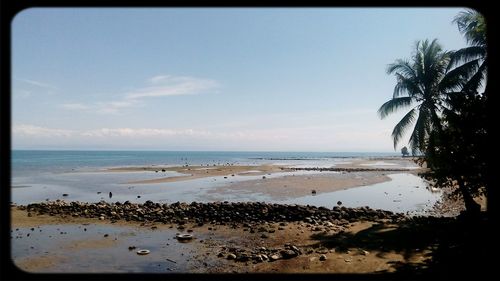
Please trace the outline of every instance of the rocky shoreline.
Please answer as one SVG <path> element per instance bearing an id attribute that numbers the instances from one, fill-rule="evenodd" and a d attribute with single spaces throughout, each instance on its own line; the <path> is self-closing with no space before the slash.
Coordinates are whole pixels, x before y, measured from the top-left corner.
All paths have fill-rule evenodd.
<path id="1" fill-rule="evenodd" d="M 332 234 L 345 232 L 351 223 L 360 221 L 387 222 L 395 223 L 407 219 L 406 215 L 383 210 L 375 210 L 367 207 L 351 208 L 336 206 L 331 209 L 321 207 L 298 205 L 273 204 L 261 202 L 242 202 L 184 203 L 163 204 L 147 201 L 143 204 L 124 202 L 108 203 L 104 201 L 96 203 L 70 202 L 62 200 L 12 206 L 26 212 L 28 217 L 40 215 L 56 216 L 62 218 L 89 218 L 109 221 L 114 224 L 119 221 L 138 222 L 145 226 L 156 228 L 155 223 L 169 224 L 180 231 L 193 232 L 193 227 L 200 227 L 206 224 L 210 225 L 207 230 L 215 230 L 216 226 L 223 226 L 236 229 L 240 228 L 251 235 L 266 240 L 270 239 L 279 232 L 286 231 L 291 224 L 307 229 L 312 233 L 327 233 Z M 306 247 L 292 243 L 285 243 L 275 247 L 225 245 L 218 248 L 214 254 L 219 258 L 238 263 L 254 263 L 271 262 L 290 259 L 305 255 L 318 254 L 320 262 L 326 260 L 329 249 L 322 247 L 316 248 Z"/>
<path id="2" fill-rule="evenodd" d="M 25 206 L 17 206 L 18 209 L 27 210 L 30 217 L 32 213 L 41 214 L 47 214 L 53 216 L 66 216 L 90 218 L 97 218 L 114 222 L 121 220 L 129 221 L 175 223 L 181 225 L 188 223 L 194 223 L 200 226 L 206 223 L 219 224 L 231 223 L 238 224 L 273 222 L 305 222 L 313 224 L 321 224 L 329 223 L 335 225 L 340 225 L 361 220 L 377 221 L 384 220 L 397 221 L 407 217 L 403 214 L 382 210 L 375 210 L 368 207 L 350 208 L 336 206 L 332 209 L 322 207 L 298 205 L 274 204 L 259 202 L 225 202 L 202 203 L 193 202 L 189 204 L 177 202 L 172 204 L 163 204 L 147 201 L 143 204 L 127 202 L 108 203 L 104 201 L 96 203 L 68 202 L 61 200 L 29 204 Z"/>

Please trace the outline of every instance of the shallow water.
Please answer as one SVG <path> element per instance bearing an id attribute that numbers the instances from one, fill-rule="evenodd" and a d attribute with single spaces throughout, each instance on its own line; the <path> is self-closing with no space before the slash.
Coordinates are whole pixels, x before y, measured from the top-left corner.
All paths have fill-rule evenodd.
<path id="1" fill-rule="evenodd" d="M 429 207 L 439 198 L 439 194 L 433 194 L 426 189 L 427 184 L 418 177 L 410 174 L 391 175 L 392 180 L 388 182 L 346 190 L 278 201 L 264 193 L 240 190 L 213 192 L 219 187 L 248 180 L 262 179 L 262 175 L 255 175 L 254 170 L 242 175 L 209 177 L 176 182 L 145 184 L 125 184 L 130 181 L 147 180 L 185 175 L 174 171 L 159 172 L 149 171 L 127 172 L 107 172 L 103 169 L 110 167 L 167 165 L 200 164 L 212 168 L 213 164 L 225 163 L 252 165 L 271 164 L 298 167 L 333 167 L 339 164 L 346 164 L 361 158 L 347 158 L 358 154 L 295 153 L 179 152 L 136 152 L 22 151 L 13 151 L 13 177 L 11 181 L 12 202 L 22 204 L 61 199 L 68 201 L 97 202 L 103 200 L 108 202 L 127 201 L 142 203 L 148 200 L 164 203 L 200 201 L 209 202 L 222 200 L 233 201 L 263 201 L 280 203 L 307 204 L 332 208 L 340 199 L 346 207 L 366 206 L 401 212 L 421 211 Z M 413 162 L 397 160 L 392 162 L 378 160 L 366 166 L 385 168 L 417 168 Z M 336 172 L 302 171 L 265 174 L 265 178 L 274 178 L 289 175 L 307 175 L 332 173 Z"/>
<path id="2" fill-rule="evenodd" d="M 54 175 L 47 175 L 45 179 L 46 184 L 30 183 L 29 187 L 12 187 L 12 202 L 19 204 L 25 204 L 47 200 L 63 199 L 68 201 L 97 202 L 103 200 L 108 202 L 129 201 L 136 203 L 143 203 L 148 200 L 163 203 L 185 202 L 242 201 L 262 201 L 276 203 L 313 205 L 331 208 L 336 205 L 336 201 L 342 201 L 343 205 L 349 207 L 366 206 L 398 212 L 421 212 L 433 206 L 440 199 L 441 193 L 433 193 L 425 188 L 429 185 L 421 178 L 413 174 L 403 173 L 388 175 L 392 179 L 386 182 L 338 191 L 282 200 L 276 200 L 267 194 L 253 191 L 237 190 L 221 193 L 213 192 L 218 187 L 244 181 L 262 179 L 263 175 L 244 175 L 208 177 L 176 182 L 145 184 L 119 184 L 127 181 L 141 179 L 149 179 L 183 175 L 176 172 L 169 173 L 165 172 L 160 176 L 153 172 L 123 172 L 115 173 L 93 172 L 76 173 L 72 172 Z M 333 174 L 339 172 L 297 171 L 291 172 L 281 172 L 265 175 L 267 179 L 282 177 L 288 175 L 296 175 Z M 112 198 L 108 197 L 112 191 Z"/>
<path id="3" fill-rule="evenodd" d="M 418 213 L 432 207 L 441 197 L 441 193 L 437 192 L 433 193 L 426 189 L 428 185 L 423 179 L 412 174 L 403 173 L 387 175 L 392 179 L 390 181 L 354 188 L 339 191 L 306 196 L 283 201 L 276 201 L 280 203 L 322 206 L 329 208 L 336 206 L 338 201 L 341 201 L 343 206 L 350 207 L 359 207 L 368 206 L 375 209 L 380 209 L 389 210 L 395 212 L 403 212 Z"/>
<path id="4" fill-rule="evenodd" d="M 12 257 L 15 263 L 20 263 L 27 258 L 55 258 L 52 266 L 45 267 L 40 272 L 72 272 L 76 273 L 97 272 L 152 272 L 165 273 L 186 272 L 201 265 L 192 262 L 195 255 L 200 254 L 196 250 L 196 244 L 208 236 L 204 234 L 197 233 L 195 228 L 192 234 L 197 238 L 187 243 L 180 243 L 174 238 L 178 230 L 161 228 L 156 230 L 144 229 L 134 227 L 99 225 L 92 224 L 86 225 L 47 225 L 36 227 L 33 231 L 29 228 L 20 228 L 11 232 L 11 241 Z M 139 255 L 135 252 L 140 249 L 150 249 L 150 255 Z M 128 246 L 136 246 L 136 250 L 129 250 Z M 84 247 L 78 246 L 82 241 L 86 241 Z M 109 240 L 103 244 L 103 240 Z M 108 237 L 103 236 L 108 233 Z M 35 268 L 34 272 L 38 272 Z"/>

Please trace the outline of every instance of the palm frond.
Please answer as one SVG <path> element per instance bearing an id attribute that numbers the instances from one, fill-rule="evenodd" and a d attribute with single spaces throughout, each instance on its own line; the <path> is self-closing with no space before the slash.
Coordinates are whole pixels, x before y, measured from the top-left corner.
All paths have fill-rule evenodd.
<path id="1" fill-rule="evenodd" d="M 394 98 L 386 102 L 379 108 L 378 113 L 381 119 L 385 118 L 385 117 L 399 109 L 405 108 L 411 106 L 412 102 L 412 97 L 397 97 L 399 98 Z"/>
<path id="2" fill-rule="evenodd" d="M 483 86 L 483 81 L 487 80 L 486 79 L 487 69 L 487 65 L 486 61 L 481 64 L 481 65 L 477 71 L 467 82 L 464 86 L 463 89 L 465 91 L 475 91 L 479 90 L 480 87 Z"/>
<path id="3" fill-rule="evenodd" d="M 394 149 L 396 149 L 397 145 L 399 142 L 404 133 L 413 122 L 414 122 L 417 112 L 416 108 L 414 108 L 408 112 L 398 123 L 394 128 L 392 134 L 393 139 L 394 143 Z"/>
<path id="4" fill-rule="evenodd" d="M 426 134 L 427 128 L 429 124 L 429 117 L 426 111 L 421 109 L 420 111 L 419 109 L 419 115 L 415 124 L 415 126 L 409 140 L 412 151 L 413 152 L 419 151 L 417 150 L 424 151 L 425 149 L 425 144 Z"/>
<path id="5" fill-rule="evenodd" d="M 485 59 L 487 54 L 487 51 L 485 47 L 472 46 L 470 47 L 466 47 L 453 52 L 450 58 L 451 58 L 449 63 L 448 66 L 448 70 L 451 69 L 460 63 L 466 63 L 473 60 L 481 59 Z"/>
<path id="6" fill-rule="evenodd" d="M 441 81 L 439 85 L 439 91 L 444 92 L 458 90 L 462 89 L 466 83 L 478 70 L 480 66 L 479 58 L 468 62 L 447 72 Z"/>
<path id="7" fill-rule="evenodd" d="M 396 72 L 395 76 L 397 77 L 397 81 L 398 81 L 394 89 L 393 96 L 393 98 L 396 98 L 405 94 L 409 96 L 419 96 L 423 95 L 422 89 L 419 86 L 419 81 L 416 79 L 412 78 L 408 78 Z"/>
<path id="8" fill-rule="evenodd" d="M 387 69 L 386 70 L 387 74 L 399 73 L 404 76 L 409 78 L 411 77 L 415 78 L 416 74 L 412 66 L 408 60 L 397 59 L 394 63 L 388 65 Z"/>

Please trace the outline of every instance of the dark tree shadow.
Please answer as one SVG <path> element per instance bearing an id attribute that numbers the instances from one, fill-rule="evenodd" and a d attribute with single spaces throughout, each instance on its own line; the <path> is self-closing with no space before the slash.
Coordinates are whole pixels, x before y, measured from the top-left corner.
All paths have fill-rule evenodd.
<path id="1" fill-rule="evenodd" d="M 323 247 L 334 249 L 338 252 L 345 252 L 350 248 L 357 248 L 369 251 L 378 252 L 377 256 L 382 257 L 390 252 L 398 253 L 404 256 L 404 262 L 390 262 L 391 266 L 395 269 L 394 275 L 417 276 L 432 275 L 431 277 L 447 278 L 468 276 L 481 277 L 489 277 L 488 273 L 495 272 L 495 266 L 500 269 L 500 265 L 495 265 L 496 256 L 498 247 L 494 237 L 494 231 L 490 226 L 489 220 L 483 217 L 472 220 L 460 218 L 417 217 L 405 220 L 396 224 L 386 223 L 376 223 L 372 226 L 356 233 L 340 233 L 333 235 L 313 234 L 311 238 L 320 241 L 312 247 Z M 416 254 L 428 258 L 423 262 L 415 262 L 411 260 Z"/>

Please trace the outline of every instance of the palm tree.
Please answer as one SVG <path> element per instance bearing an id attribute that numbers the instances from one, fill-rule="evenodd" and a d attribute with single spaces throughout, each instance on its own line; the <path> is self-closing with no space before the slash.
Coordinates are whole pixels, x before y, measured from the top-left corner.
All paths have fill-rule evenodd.
<path id="1" fill-rule="evenodd" d="M 452 22 L 457 24 L 459 30 L 464 36 L 469 46 L 456 51 L 452 53 L 450 62 L 448 68 L 448 78 L 457 82 L 460 86 L 459 91 L 469 92 L 470 91 L 476 91 L 482 86 L 486 80 L 487 70 L 487 52 L 486 29 L 485 18 L 475 10 L 469 9 L 459 13 Z"/>
<path id="2" fill-rule="evenodd" d="M 379 115 L 382 119 L 394 112 L 400 109 L 411 107 L 411 109 L 399 122 L 394 128 L 392 134 L 395 150 L 398 143 L 401 139 L 405 131 L 415 123 L 409 142 L 412 152 L 421 151 L 425 151 L 426 143 L 432 130 L 441 131 L 441 126 L 439 116 L 440 108 L 444 101 L 445 95 L 443 89 L 456 87 L 452 79 L 444 79 L 450 58 L 450 52 L 443 51 L 436 38 L 431 43 L 427 40 L 423 41 L 418 41 L 415 46 L 415 51 L 410 61 L 399 59 L 388 66 L 387 73 L 396 75 L 397 80 L 392 99 L 384 103 L 378 110 Z"/>

